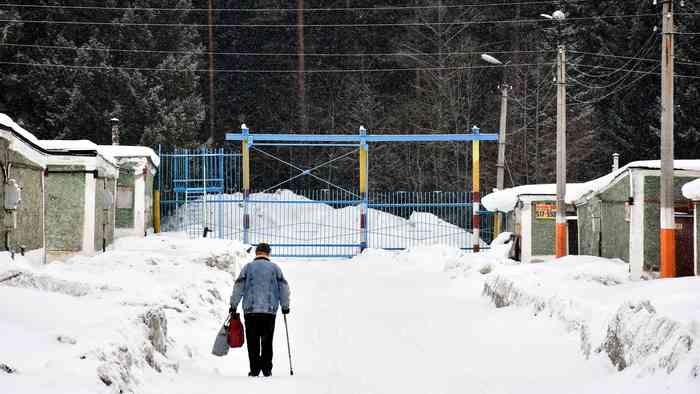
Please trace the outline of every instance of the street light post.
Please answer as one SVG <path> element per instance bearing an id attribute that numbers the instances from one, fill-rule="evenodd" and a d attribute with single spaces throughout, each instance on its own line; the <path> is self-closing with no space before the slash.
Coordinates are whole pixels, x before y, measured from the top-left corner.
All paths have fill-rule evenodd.
<path id="1" fill-rule="evenodd" d="M 660 181 L 661 185 L 660 196 L 660 274 L 662 278 L 671 278 L 676 276 L 676 254 L 675 213 L 673 187 L 674 165 L 674 82 L 673 78 L 674 70 L 674 51 L 673 0 L 667 0 L 663 2 L 662 29 L 663 34 L 662 51 L 662 101 L 661 124 L 661 150 L 660 154 L 661 166 Z"/>
<path id="2" fill-rule="evenodd" d="M 497 173 L 497 183 L 496 190 L 504 190 L 504 180 L 506 137 L 508 101 L 508 91 L 511 87 L 504 82 L 499 85 L 499 89 L 501 93 L 501 107 L 499 131 L 498 148 Z M 510 61 L 503 63 L 494 57 L 487 54 L 482 54 L 481 58 L 488 63 L 506 66 Z M 494 229 L 494 235 L 500 234 L 502 230 L 502 220 L 501 215 L 497 213 L 495 218 Z M 503 77 L 501 81 L 505 81 L 505 77 Z"/>
<path id="3" fill-rule="evenodd" d="M 567 227 L 565 198 L 566 194 L 566 57 L 565 49 L 563 45 L 559 45 L 557 53 L 557 123 L 557 134 L 556 143 L 557 147 L 556 160 L 557 201 L 555 254 L 557 258 L 567 255 L 567 239 L 568 231 Z"/>
<path id="4" fill-rule="evenodd" d="M 551 14 L 540 14 L 541 16 L 551 20 L 555 20 L 559 22 L 557 29 L 558 42 L 557 53 L 557 114 L 556 129 L 557 133 L 556 144 L 556 189 L 557 193 L 556 197 L 557 207 L 556 217 L 555 256 L 559 258 L 567 255 L 567 241 L 568 231 L 567 227 L 565 198 L 566 194 L 566 51 L 561 39 L 562 29 L 562 22 L 567 18 L 563 11 L 558 10 Z"/>

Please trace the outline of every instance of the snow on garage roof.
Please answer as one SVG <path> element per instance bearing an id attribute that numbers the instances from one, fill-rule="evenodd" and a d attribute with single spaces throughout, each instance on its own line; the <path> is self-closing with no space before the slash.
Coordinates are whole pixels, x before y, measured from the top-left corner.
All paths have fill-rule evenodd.
<path id="1" fill-rule="evenodd" d="M 602 177 L 584 183 L 568 184 L 566 196 L 565 200 L 567 204 L 575 203 L 590 194 L 601 191 L 613 183 L 622 174 L 626 172 L 630 169 L 660 169 L 660 160 L 649 160 L 647 161 L 638 161 L 632 162 L 617 170 Z M 540 185 L 525 185 L 499 191 L 490 194 L 482 198 L 482 202 L 485 208 L 491 211 L 509 212 L 513 210 L 518 201 L 519 196 L 528 195 L 556 195 L 556 184 L 542 184 Z M 674 165 L 676 170 L 700 171 L 700 160 L 675 160 Z M 700 200 L 700 183 L 697 196 Z"/>
<path id="2" fill-rule="evenodd" d="M 20 126 L 12 119 L 7 115 L 3 113 L 0 113 L 0 124 L 11 129 L 33 144 L 40 145 L 39 140 L 30 132 L 24 129 Z"/>
<path id="3" fill-rule="evenodd" d="M 683 195 L 687 198 L 694 201 L 700 201 L 700 178 L 690 182 L 683 185 L 682 190 Z"/>
<path id="4" fill-rule="evenodd" d="M 159 156 L 151 148 L 143 146 L 108 145 L 100 145 L 99 150 L 115 158 L 149 158 L 155 167 L 159 167 L 160 161 Z"/>
<path id="5" fill-rule="evenodd" d="M 94 143 L 88 140 L 40 140 L 39 143 L 44 149 L 54 154 L 59 154 L 64 153 L 69 155 L 73 152 L 80 152 L 87 151 L 94 152 L 105 160 L 105 161 L 114 166 L 118 166 L 117 160 L 112 156 L 104 152 Z"/>
<path id="6" fill-rule="evenodd" d="M 525 185 L 493 192 L 483 197 L 481 201 L 485 208 L 490 211 L 494 211 L 509 212 L 513 210 L 521 196 L 556 196 L 556 184 L 535 184 L 533 185 Z M 571 183 L 567 185 L 567 197 L 573 193 L 577 193 L 582 184 Z"/>

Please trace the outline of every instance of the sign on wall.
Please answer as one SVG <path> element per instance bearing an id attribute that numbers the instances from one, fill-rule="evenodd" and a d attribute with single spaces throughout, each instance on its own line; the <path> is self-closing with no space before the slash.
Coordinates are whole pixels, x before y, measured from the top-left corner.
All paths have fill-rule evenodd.
<path id="1" fill-rule="evenodd" d="M 556 204 L 548 203 L 535 203 L 535 218 L 537 219 L 554 220 L 556 216 L 556 211 L 557 207 Z"/>

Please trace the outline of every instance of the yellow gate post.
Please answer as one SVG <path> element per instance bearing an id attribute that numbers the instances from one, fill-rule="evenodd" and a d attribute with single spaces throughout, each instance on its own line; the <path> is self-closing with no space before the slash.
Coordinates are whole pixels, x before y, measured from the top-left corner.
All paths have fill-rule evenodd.
<path id="1" fill-rule="evenodd" d="M 480 206 L 480 141 L 476 139 L 472 141 L 472 207 L 472 242 L 473 252 L 476 253 L 480 252 L 480 215 L 479 217 Z M 480 130 L 477 126 L 473 126 L 471 130 L 473 134 L 479 134 Z"/>

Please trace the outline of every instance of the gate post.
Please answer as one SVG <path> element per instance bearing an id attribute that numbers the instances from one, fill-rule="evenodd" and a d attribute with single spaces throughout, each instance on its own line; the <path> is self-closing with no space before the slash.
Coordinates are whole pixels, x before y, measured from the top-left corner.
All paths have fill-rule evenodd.
<path id="1" fill-rule="evenodd" d="M 480 208 L 480 142 L 478 139 L 474 139 L 472 143 L 473 152 L 472 153 L 472 245 L 474 254 L 480 252 L 480 218 L 479 214 Z M 473 126 L 471 130 L 473 134 L 477 135 L 481 132 L 477 126 Z"/>
<path id="2" fill-rule="evenodd" d="M 241 127 L 243 136 L 242 141 L 242 153 L 243 169 L 242 173 L 243 179 L 243 198 L 244 202 L 243 211 L 243 243 L 247 245 L 250 241 L 250 223 L 249 208 L 250 186 L 250 159 L 249 130 L 244 123 Z"/>
<path id="3" fill-rule="evenodd" d="M 366 139 L 367 131 L 364 126 L 360 126 L 359 130 L 360 134 L 359 162 L 360 166 L 360 194 L 361 200 L 360 210 L 361 252 L 365 250 L 368 246 L 368 225 L 367 221 L 368 205 L 368 145 Z"/>

